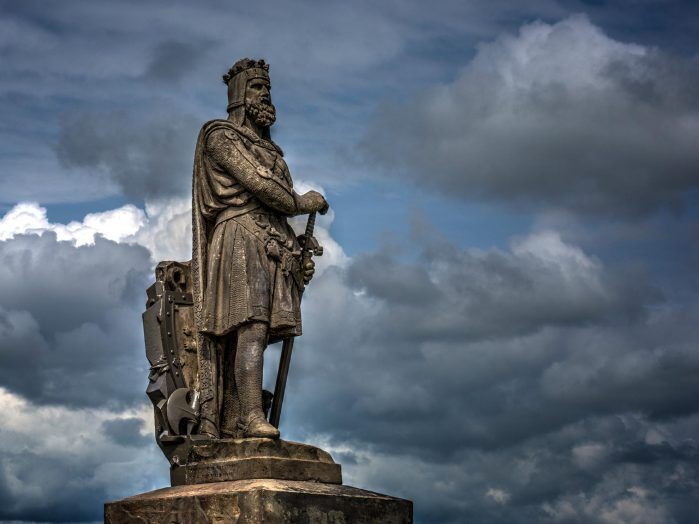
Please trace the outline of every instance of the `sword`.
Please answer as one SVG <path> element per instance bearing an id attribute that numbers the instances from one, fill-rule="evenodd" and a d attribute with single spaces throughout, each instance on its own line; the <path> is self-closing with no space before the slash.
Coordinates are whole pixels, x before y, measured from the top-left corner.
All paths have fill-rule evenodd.
<path id="1" fill-rule="evenodd" d="M 282 348 L 275 387 L 269 419 L 270 424 L 278 428 L 280 421 L 281 412 L 293 348 L 294 340 L 294 336 L 290 336 L 283 339 Z M 300 241 L 302 250 L 301 261 L 302 270 L 305 269 L 305 265 L 310 261 L 313 255 L 321 256 L 323 251 L 313 236 L 316 216 L 316 211 L 309 214 L 304 235 L 301 237 Z"/>

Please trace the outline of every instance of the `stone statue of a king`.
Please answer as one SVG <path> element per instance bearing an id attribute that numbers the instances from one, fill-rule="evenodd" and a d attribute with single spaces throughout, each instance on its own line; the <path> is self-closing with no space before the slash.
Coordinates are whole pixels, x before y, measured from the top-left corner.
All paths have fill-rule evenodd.
<path id="1" fill-rule="evenodd" d="M 313 274 L 313 261 L 302 260 L 300 243 L 286 218 L 295 215 L 328 211 L 328 204 L 320 193 L 313 191 L 300 195 L 294 191 L 292 179 L 281 149 L 270 138 L 270 127 L 275 123 L 275 108 L 271 101 L 269 67 L 263 60 L 241 59 L 222 77 L 228 88 L 228 120 L 211 120 L 202 126 L 196 146 L 193 180 L 193 244 L 192 275 L 195 324 L 200 336 L 199 367 L 200 405 L 200 432 L 216 437 L 279 437 L 279 431 L 267 421 L 263 409 L 262 386 L 263 354 L 268 343 L 301 334 L 300 296 Z"/>
<path id="2" fill-rule="evenodd" d="M 155 282 L 149 286 L 143 320 L 146 354 L 150 367 L 146 392 L 153 404 L 155 439 L 170 464 L 170 486 L 105 504 L 105 524 L 205 523 L 367 522 L 412 523 L 412 502 L 343 485 L 341 467 L 327 452 L 313 445 L 282 440 L 278 431 L 282 402 L 294 339 L 301 334 L 300 297 L 315 272 L 312 257 L 323 253 L 313 234 L 316 213 L 326 213 L 329 205 L 319 192 L 296 193 L 282 151 L 270 138 L 270 128 L 275 120 L 275 109 L 271 102 L 269 68 L 263 60 L 240 59 L 223 77 L 228 89 L 228 118 L 205 122 L 197 138 L 193 175 L 193 254 L 191 262 L 163 261 L 155 267 Z M 268 344 L 283 340 L 274 393 L 262 390 L 263 356 Z M 308 213 L 306 230 L 298 237 L 286 219 Z"/>

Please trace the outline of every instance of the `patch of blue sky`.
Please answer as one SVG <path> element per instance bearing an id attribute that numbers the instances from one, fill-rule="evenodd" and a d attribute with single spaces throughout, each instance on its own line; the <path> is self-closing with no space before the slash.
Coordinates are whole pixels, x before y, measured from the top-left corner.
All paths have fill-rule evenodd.
<path id="1" fill-rule="evenodd" d="M 121 207 L 128 204 L 132 204 L 142 209 L 146 206 L 143 201 L 138 199 L 128 198 L 122 195 L 114 195 L 103 198 L 73 203 L 60 203 L 42 204 L 46 209 L 49 222 L 66 224 L 72 221 L 82 221 L 87 214 L 105 212 Z"/>
<path id="2" fill-rule="evenodd" d="M 402 186 L 391 179 L 370 181 L 329 192 L 328 197 L 337 216 L 330 231 L 349 255 L 375 250 L 386 238 L 392 236 L 402 242 L 410 242 L 412 217 L 414 213 L 421 214 L 426 223 L 434 227 L 437 233 L 459 248 L 506 248 L 511 237 L 525 235 L 531 228 L 533 217 L 529 214 L 482 202 L 466 202 L 425 192 L 411 185 Z"/>

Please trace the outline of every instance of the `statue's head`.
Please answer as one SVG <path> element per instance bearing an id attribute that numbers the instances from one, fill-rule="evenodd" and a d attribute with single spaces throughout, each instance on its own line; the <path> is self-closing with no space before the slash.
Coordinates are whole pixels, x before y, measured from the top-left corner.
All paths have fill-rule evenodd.
<path id="1" fill-rule="evenodd" d="M 263 128 L 267 128 L 275 122 L 276 116 L 275 109 L 271 102 L 270 90 L 271 86 L 269 76 L 269 65 L 263 60 L 256 60 L 245 58 L 236 62 L 223 77 L 223 81 L 228 87 L 228 103 L 227 110 L 232 121 L 239 125 L 243 124 L 246 115 L 257 125 Z"/>

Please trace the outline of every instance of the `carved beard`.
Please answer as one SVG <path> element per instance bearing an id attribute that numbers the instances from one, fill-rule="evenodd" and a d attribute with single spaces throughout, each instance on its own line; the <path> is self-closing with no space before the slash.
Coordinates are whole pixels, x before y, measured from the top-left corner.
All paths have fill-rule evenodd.
<path id="1" fill-rule="evenodd" d="M 253 121 L 257 125 L 261 127 L 268 127 L 275 123 L 276 117 L 276 111 L 274 105 L 270 103 L 263 103 L 260 102 L 256 103 L 246 103 L 246 111 L 248 115 Z"/>

